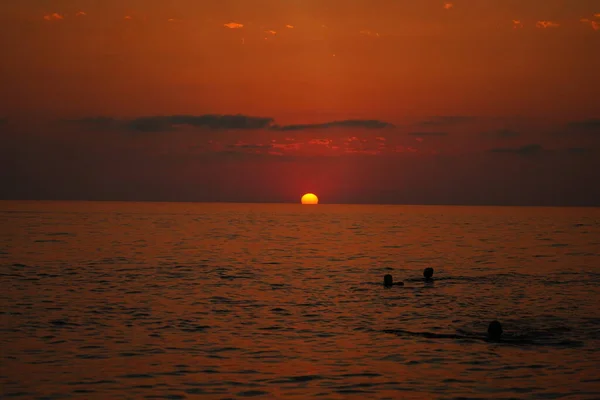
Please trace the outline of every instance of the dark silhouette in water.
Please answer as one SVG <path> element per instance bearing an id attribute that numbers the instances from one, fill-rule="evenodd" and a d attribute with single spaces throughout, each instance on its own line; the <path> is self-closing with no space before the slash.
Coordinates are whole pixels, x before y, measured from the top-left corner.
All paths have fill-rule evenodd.
<path id="1" fill-rule="evenodd" d="M 398 329 L 397 330 L 389 329 L 383 331 L 387 333 L 392 333 L 399 336 L 405 335 L 416 336 L 432 339 L 461 339 L 482 340 L 486 342 L 499 342 L 521 344 L 531 344 L 532 341 L 520 338 L 516 338 L 505 340 L 501 338 L 503 330 L 502 329 L 502 324 L 497 321 L 492 321 L 488 326 L 488 332 L 487 336 L 470 334 L 466 333 L 462 334 L 449 334 L 443 333 L 421 332 L 411 332 Z"/>
<path id="2" fill-rule="evenodd" d="M 502 326 L 500 322 L 496 320 L 494 320 L 489 324 L 488 329 L 488 338 L 492 340 L 499 340 L 503 332 Z"/>
<path id="3" fill-rule="evenodd" d="M 393 278 L 391 274 L 386 274 L 384 277 L 384 287 L 391 287 L 395 285 L 398 286 L 402 286 L 405 284 L 402 282 L 398 282 L 394 283 L 393 280 Z"/>
<path id="4" fill-rule="evenodd" d="M 441 334 L 429 332 L 415 332 L 400 330 L 384 330 L 385 333 L 391 333 L 400 336 L 416 336 L 434 339 L 448 339 L 471 340 L 477 340 L 492 343 L 515 345 L 557 346 L 578 347 L 585 345 L 582 341 L 566 340 L 548 340 L 548 335 L 543 335 L 537 332 L 534 336 L 528 335 L 504 335 L 501 323 L 495 319 L 488 326 L 487 335 L 471 333 L 459 330 L 459 334 Z M 551 330 L 550 336 L 553 336 L 555 330 Z"/>
<path id="5" fill-rule="evenodd" d="M 425 281 L 429 282 L 433 281 L 433 279 L 432 277 L 434 272 L 433 268 L 429 267 L 424 269 L 423 274 Z"/>

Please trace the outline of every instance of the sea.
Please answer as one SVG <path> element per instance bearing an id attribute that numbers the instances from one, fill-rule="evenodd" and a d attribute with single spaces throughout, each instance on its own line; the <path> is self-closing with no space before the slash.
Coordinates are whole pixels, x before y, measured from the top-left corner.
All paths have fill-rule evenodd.
<path id="1" fill-rule="evenodd" d="M 600 399 L 600 208 L 572 208 L 266 204 L 99 202 L 16 202 L 0 201 L 0 397 L 10 399 L 312 399 Z M 487 325 L 497 319 L 505 331 L 499 341 L 487 337 Z M 387 273 L 404 286 L 383 287 L 383 278 Z M 423 269 L 434 268 L 433 282 L 423 281 Z"/>

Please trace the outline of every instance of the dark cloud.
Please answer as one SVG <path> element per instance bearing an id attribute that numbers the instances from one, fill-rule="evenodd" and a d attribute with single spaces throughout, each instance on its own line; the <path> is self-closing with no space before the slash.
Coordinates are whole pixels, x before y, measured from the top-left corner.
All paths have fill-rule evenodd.
<path id="1" fill-rule="evenodd" d="M 457 115 L 455 116 L 435 116 L 428 119 L 420 122 L 419 125 L 426 126 L 436 126 L 453 125 L 466 123 L 474 121 L 478 117 L 470 116 L 463 116 Z"/>
<path id="2" fill-rule="evenodd" d="M 538 205 L 600 205 L 600 186 L 591 184 L 600 180 L 600 157 L 596 157 L 599 147 L 579 144 L 566 145 L 562 150 L 542 151 L 541 157 L 477 152 L 466 154 L 386 154 L 375 156 L 354 153 L 337 156 L 288 153 L 273 156 L 270 151 L 214 146 L 215 150 L 200 151 L 187 146 L 199 143 L 194 139 L 175 148 L 169 135 L 154 135 L 141 147 L 136 142 L 117 141 L 107 135 L 72 135 L 72 140 L 57 139 L 41 131 L 24 129 L 22 134 L 5 134 L 0 149 L 0 170 L 11 172 L 0 175 L 0 199 L 173 201 L 298 202 L 301 194 L 310 191 L 318 193 L 323 203 Z M 571 153 L 566 149 L 575 147 L 592 149 L 587 156 Z M 237 142 L 241 146 L 261 146 L 270 142 Z"/>
<path id="3" fill-rule="evenodd" d="M 394 125 L 386 122 L 375 120 L 348 120 L 334 121 L 316 124 L 274 125 L 274 119 L 269 117 L 257 117 L 241 115 L 197 115 L 146 116 L 127 120 L 119 120 L 108 117 L 94 117 L 79 119 L 74 122 L 93 129 L 124 130 L 139 132 L 162 132 L 175 130 L 178 126 L 189 126 L 214 130 L 246 130 L 267 129 L 279 131 L 293 131 L 335 128 L 354 128 L 377 129 L 389 127 L 394 127 Z"/>
<path id="4" fill-rule="evenodd" d="M 520 137 L 522 135 L 518 132 L 513 130 L 507 129 L 501 129 L 497 130 L 484 132 L 483 131 L 482 136 L 490 138 L 503 139 Z"/>
<path id="5" fill-rule="evenodd" d="M 543 148 L 540 144 L 530 144 L 519 147 L 515 148 L 495 148 L 490 150 L 490 152 L 495 153 L 509 153 L 521 155 L 529 155 L 538 154 L 545 150 Z"/>
<path id="6" fill-rule="evenodd" d="M 96 130 L 120 130 L 140 132 L 161 132 L 174 130 L 180 126 L 190 126 L 215 130 L 230 129 L 248 130 L 265 128 L 271 125 L 273 118 L 253 117 L 241 115 L 216 115 L 208 114 L 199 116 L 189 115 L 148 116 L 125 120 L 121 120 L 109 117 L 90 117 L 72 121 L 82 126 Z"/>
<path id="7" fill-rule="evenodd" d="M 172 130 L 179 126 L 183 125 L 210 129 L 213 130 L 232 129 L 239 130 L 249 130 L 262 129 L 268 127 L 273 122 L 272 118 L 246 116 L 242 115 L 202 115 L 198 116 L 188 115 L 173 115 L 171 116 L 160 116 L 142 117 L 131 120 L 127 125 L 130 130 L 145 132 L 156 132 Z"/>
<path id="8" fill-rule="evenodd" d="M 407 134 L 411 136 L 426 137 L 441 137 L 448 136 L 448 132 L 438 131 L 430 131 L 426 132 L 411 132 Z"/>
<path id="9" fill-rule="evenodd" d="M 572 148 L 568 148 L 567 151 L 568 153 L 580 155 L 585 155 L 590 154 L 594 152 L 594 150 L 590 148 L 578 147 L 574 147 Z"/>
<path id="10" fill-rule="evenodd" d="M 592 118 L 590 119 L 570 122 L 566 127 L 580 131 L 591 132 L 600 134 L 600 118 Z"/>
<path id="11" fill-rule="evenodd" d="M 578 156 L 587 156 L 595 153 L 595 149 L 588 147 L 575 147 L 551 149 L 547 149 L 537 143 L 513 148 L 510 147 L 498 148 L 489 149 L 489 152 L 494 153 L 505 153 L 521 155 L 525 156 L 538 154 L 542 153 L 557 156 L 565 155 Z"/>
<path id="12" fill-rule="evenodd" d="M 316 124 L 305 124 L 285 125 L 281 126 L 277 125 L 272 126 L 270 129 L 282 131 L 291 131 L 306 130 L 336 128 L 357 128 L 376 129 L 380 129 L 388 127 L 392 128 L 394 125 L 389 123 L 377 120 L 342 120 L 340 121 L 334 121 Z"/>
<path id="13" fill-rule="evenodd" d="M 549 135 L 559 137 L 571 136 L 576 135 L 580 137 L 588 137 L 595 138 L 600 137 L 600 118 L 591 118 L 583 120 L 572 121 L 562 125 L 553 130 L 549 132 Z"/>

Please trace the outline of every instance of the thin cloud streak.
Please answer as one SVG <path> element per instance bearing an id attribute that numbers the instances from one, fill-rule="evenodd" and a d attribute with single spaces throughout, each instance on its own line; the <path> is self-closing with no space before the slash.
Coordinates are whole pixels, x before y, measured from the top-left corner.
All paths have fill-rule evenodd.
<path id="1" fill-rule="evenodd" d="M 167 116 L 145 117 L 137 118 L 129 122 L 128 126 L 132 130 L 146 132 L 156 132 L 172 130 L 181 125 L 204 128 L 215 130 L 229 129 L 234 130 L 244 130 L 261 129 L 269 126 L 273 120 L 272 118 L 257 117 L 250 117 L 242 115 L 203 115 L 199 116 L 187 115 L 175 115 L 171 116 Z"/>
<path id="2" fill-rule="evenodd" d="M 377 120 L 343 120 L 339 121 L 333 121 L 324 123 L 312 124 L 304 124 L 286 125 L 282 126 L 276 125 L 271 128 L 272 130 L 287 131 L 309 130 L 314 129 L 344 128 L 360 128 L 373 129 L 392 128 L 395 126 L 389 123 Z"/>
<path id="3" fill-rule="evenodd" d="M 539 21 L 536 23 L 536 27 L 542 29 L 553 28 L 557 28 L 561 25 L 559 23 L 552 21 L 541 20 L 543 21 Z"/>
<path id="4" fill-rule="evenodd" d="M 244 27 L 244 25 L 240 23 L 233 22 L 229 22 L 229 23 L 224 24 L 224 28 L 225 27 L 232 29 L 240 29 Z"/>
<path id="5" fill-rule="evenodd" d="M 359 33 L 362 35 L 366 36 L 375 37 L 379 37 L 380 35 L 379 33 L 368 30 L 361 30 Z"/>
<path id="6" fill-rule="evenodd" d="M 344 120 L 313 124 L 276 125 L 273 118 L 267 117 L 257 117 L 241 115 L 221 115 L 208 114 L 204 115 L 181 115 L 159 116 L 145 116 L 132 119 L 120 120 L 109 117 L 89 117 L 71 121 L 84 127 L 95 130 L 121 130 L 139 132 L 166 132 L 175 130 L 179 127 L 184 126 L 214 130 L 254 130 L 265 129 L 275 131 L 295 131 L 338 128 L 351 128 L 378 129 L 394 127 L 393 124 L 377 120 Z"/>
<path id="7" fill-rule="evenodd" d="M 45 20 L 50 21 L 54 20 L 56 21 L 65 19 L 64 18 L 64 16 L 56 12 L 48 15 L 44 15 L 43 18 Z"/>

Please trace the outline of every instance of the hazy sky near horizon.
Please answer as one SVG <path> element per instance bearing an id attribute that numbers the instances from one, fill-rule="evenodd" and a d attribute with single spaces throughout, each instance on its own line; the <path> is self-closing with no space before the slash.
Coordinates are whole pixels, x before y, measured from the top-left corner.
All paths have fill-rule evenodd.
<path id="1" fill-rule="evenodd" d="M 480 0 L 476 1 L 400 0 L 118 0 L 19 0 L 0 3 L 0 48 L 4 57 L 0 67 L 0 199 L 178 200 L 185 201 L 298 201 L 303 192 L 316 192 L 324 203 L 370 203 L 600 205 L 600 15 L 600 0 Z"/>

